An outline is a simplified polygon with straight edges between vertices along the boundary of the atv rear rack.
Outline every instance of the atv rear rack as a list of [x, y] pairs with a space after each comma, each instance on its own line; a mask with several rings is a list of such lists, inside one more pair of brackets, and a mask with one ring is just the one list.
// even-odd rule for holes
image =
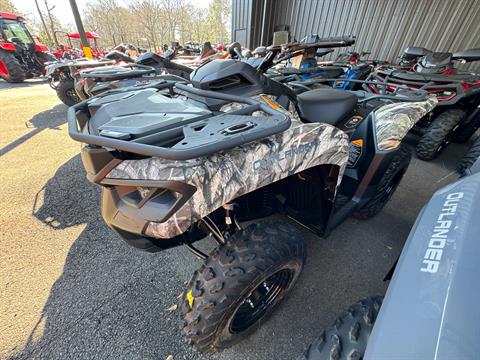
[[[360, 103], [367, 102], [376, 99], [381, 99], [406, 102], [412, 102], [425, 101], [430, 93], [423, 89], [413, 89], [407, 86], [403, 85], [388, 83], [379, 83], [374, 81], [342, 78], [326, 78], [319, 76], [303, 80], [286, 82], [285, 84], [289, 86], [298, 87], [302, 88], [306, 90], [311, 90], [310, 86], [314, 84], [323, 83], [351, 82], [363, 84], [364, 90], [345, 90], [355, 94], [361, 98], [357, 101]], [[384, 92], [374, 93], [368, 85], [377, 85], [381, 87], [391, 87], [395, 88], [389, 92]]]
[[[117, 134], [111, 131], [97, 135], [84, 131], [91, 120], [88, 107], [100, 99], [108, 104], [108, 96], [113, 94], [117, 96], [126, 91], [115, 91], [103, 96], [86, 100], [69, 108], [67, 117], [69, 129], [69, 134], [74, 140], [94, 146], [117, 150], [144, 156], [158, 157], [173, 160], [186, 160], [208, 155], [282, 132], [289, 128], [291, 124], [290, 118], [284, 114], [271, 108], [267, 105], [246, 97], [230, 95], [206, 90], [196, 89], [190, 86], [169, 81], [154, 86], [144, 87], [140, 90], [131, 90], [134, 94], [145, 90], [145, 96], [154, 95], [153, 89], [161, 90], [168, 89], [179, 94], [188, 93], [205, 97], [246, 104], [247, 106], [235, 111], [220, 114], [208, 112], [186, 120], [180, 117], [173, 124], [164, 125], [160, 124], [156, 129], [156, 133], [150, 133], [146, 136], [136, 138], [126, 137], [124, 133]], [[269, 116], [251, 116], [254, 111], [262, 111]]]
[[[423, 74], [405, 74], [400, 72], [389, 74], [383, 72], [379, 73], [373, 73], [368, 76], [367, 79], [371, 91], [386, 92], [391, 92], [398, 87], [407, 87], [425, 91], [434, 94], [439, 94], [447, 92], [451, 92], [451, 94], [445, 94], [445, 97], [438, 96], [439, 101], [439, 105], [450, 105], [454, 104], [464, 97], [473, 95], [480, 92], [480, 77], [469, 74], [450, 75], [432, 74], [425, 75]], [[398, 75], [404, 75], [401, 77]]]
[[[155, 75], [156, 71], [153, 67], [139, 64], [132, 63], [118, 67], [107, 67], [95, 68], [81, 71], [80, 74], [81, 78], [87, 79], [99, 79], [102, 81], [106, 81], [121, 80], [121, 79], [138, 77], [146, 75]], [[122, 71], [117, 71], [120, 69]]]

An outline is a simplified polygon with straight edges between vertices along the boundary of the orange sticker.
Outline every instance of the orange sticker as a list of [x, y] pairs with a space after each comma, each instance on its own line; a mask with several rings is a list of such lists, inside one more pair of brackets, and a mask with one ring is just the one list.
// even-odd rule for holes
[[361, 139], [356, 139], [358, 140], [353, 140], [351, 143], [357, 146], [362, 147], [363, 147], [363, 140]]
[[269, 106], [275, 110], [279, 109], [281, 106], [277, 103], [266, 96], [262, 95], [261, 97]]

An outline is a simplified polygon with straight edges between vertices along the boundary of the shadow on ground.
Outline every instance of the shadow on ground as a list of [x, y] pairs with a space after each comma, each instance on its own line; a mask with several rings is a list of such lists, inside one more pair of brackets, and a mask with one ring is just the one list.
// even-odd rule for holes
[[3, 147], [4, 148], [0, 148], [0, 157], [4, 155], [15, 148], [39, 133], [46, 129], [55, 129], [59, 130], [59, 126], [66, 122], [66, 111], [67, 107], [63, 104], [59, 104], [51, 109], [38, 113], [25, 123], [26, 127], [31, 129], [29, 132]]
[[[123, 243], [104, 223], [100, 216], [99, 203], [99, 188], [87, 182], [79, 154], [59, 168], [55, 174], [38, 194], [33, 205], [32, 213], [39, 221], [59, 231], [75, 226], [85, 227], [71, 247], [66, 258], [62, 274], [53, 285], [41, 315], [22, 350], [13, 355], [11, 359], [42, 358], [165, 358], [171, 353], [180, 351], [178, 343], [163, 342], [162, 339], [178, 339], [178, 326], [176, 314], [166, 309], [176, 302], [185, 278], [173, 268], [171, 262], [185, 263], [190, 256], [182, 251], [167, 253], [163, 256], [140, 252]], [[198, 358], [185, 347], [181, 352], [190, 358]]]

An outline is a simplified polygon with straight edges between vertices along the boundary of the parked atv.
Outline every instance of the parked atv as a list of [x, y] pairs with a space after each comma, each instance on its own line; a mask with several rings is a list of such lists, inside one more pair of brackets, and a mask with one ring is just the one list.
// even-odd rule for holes
[[56, 60], [54, 56], [48, 53], [48, 48], [44, 45], [36, 44], [33, 38], [24, 24], [24, 18], [10, 13], [0, 12], [0, 78], [13, 83], [23, 82], [25, 79], [37, 76], [44, 75], [45, 69], [45, 62]]
[[[359, 53], [351, 51], [345, 53], [339, 54], [334, 61], [320, 62], [316, 60], [334, 51], [332, 48], [319, 49], [300, 52], [294, 59], [289, 61], [285, 67], [273, 69], [268, 72], [275, 80], [286, 83], [294, 82], [294, 89], [301, 92], [310, 90], [328, 85], [341, 90], [359, 90], [364, 82], [351, 82], [347, 80], [365, 80], [372, 70], [374, 66], [379, 61], [371, 60], [369, 61], [362, 58], [370, 52], [363, 52]], [[355, 42], [355, 36], [333, 37], [333, 39], [344, 40], [342, 47], [352, 46]], [[301, 43], [314, 43], [318, 41], [323, 40], [316, 35], [311, 35], [301, 40]], [[322, 78], [332, 80], [326, 81], [315, 81]]]
[[[480, 75], [460, 71], [454, 68], [453, 61], [468, 62], [480, 60], [480, 49], [471, 49], [454, 53], [434, 53], [422, 48], [408, 48], [405, 53], [413, 52], [412, 58], [418, 60], [410, 70], [401, 69], [397, 66], [381, 66], [372, 73], [367, 80], [379, 83], [389, 82], [395, 84], [394, 86], [377, 88], [376, 84], [369, 84], [370, 89], [375, 92], [390, 91], [399, 85], [422, 89], [438, 97], [439, 105], [434, 112], [420, 122], [414, 130], [422, 136], [416, 148], [418, 157], [423, 160], [431, 160], [444, 150], [451, 140], [458, 142], [466, 142], [480, 126]], [[427, 55], [419, 57], [422, 53]]]
[[333, 82], [332, 86], [337, 89], [344, 90], [357, 90], [361, 89], [361, 82], [352, 82], [347, 80], [366, 80], [374, 68], [375, 67], [381, 64], [386, 64], [386, 61], [376, 60], [369, 60], [364, 57], [369, 56], [371, 52], [365, 51], [360, 52], [350, 51], [349, 52], [340, 54], [333, 63], [334, 66], [344, 67], [344, 74], [339, 76], [337, 81]]
[[[421, 59], [428, 55], [433, 53], [432, 51], [422, 47], [407, 47], [404, 51], [400, 58], [399, 63], [398, 61], [399, 68], [406, 70], [412, 70]], [[391, 66], [395, 64], [390, 64]]]
[[94, 68], [80, 71], [79, 75], [75, 79], [75, 91], [81, 100], [97, 95], [106, 91], [130, 86], [145, 85], [167, 79], [188, 80], [190, 74], [193, 70], [186, 66], [173, 62], [154, 53], [148, 52], [139, 56], [135, 62], [124, 65], [106, 66], [99, 68]]
[[[322, 65], [318, 64], [317, 59], [322, 57], [334, 51], [334, 48], [326, 48], [306, 47], [298, 50], [298, 54], [287, 61], [284, 67], [276, 67], [268, 71], [269, 76], [279, 82], [285, 83], [301, 81], [309, 79], [324, 78], [334, 78], [345, 77], [349, 67], [345, 64], [338, 65], [334, 64]], [[321, 41], [325, 41], [332, 40], [339, 41], [339, 47], [346, 47], [355, 44], [355, 36], [347, 36], [327, 38], [321, 38], [316, 35], [311, 35], [302, 39], [299, 44], [315, 44]], [[316, 86], [310, 86], [309, 91], [318, 87]], [[325, 86], [325, 83], [319, 86]]]
[[477, 239], [480, 229], [478, 218], [480, 199], [480, 173], [476, 173], [437, 191], [419, 215], [402, 251], [384, 300], [378, 296], [367, 298], [353, 305], [336, 319], [331, 327], [322, 332], [299, 360], [396, 359], [476, 359], [478, 355], [478, 315], [479, 292], [471, 286], [476, 282], [476, 273], [471, 270], [476, 268], [480, 244]]
[[103, 58], [97, 60], [79, 59], [52, 63], [47, 66], [47, 76], [49, 84], [56, 92], [60, 100], [66, 105], [71, 106], [81, 101], [81, 98], [75, 90], [75, 79], [79, 77], [81, 71], [89, 69], [107, 66], [115, 64], [123, 64], [132, 63], [134, 60], [130, 56], [114, 50], [109, 53]]
[[200, 45], [198, 42], [194, 41], [190, 41], [185, 43], [182, 47], [179, 47], [179, 51], [180, 50], [182, 55], [189, 56], [196, 56], [200, 54], [202, 50]]
[[[376, 215], [393, 194], [409, 164], [411, 152], [401, 144], [403, 137], [412, 125], [435, 107], [436, 99], [423, 92], [408, 90], [395, 96], [321, 89], [297, 95], [288, 87], [266, 77], [262, 71], [272, 65], [278, 54], [274, 46], [258, 70], [244, 62], [231, 59], [213, 61], [192, 72], [190, 86], [180, 82], [166, 81], [140, 89], [121, 89], [102, 94], [71, 107], [68, 112], [69, 134], [73, 139], [83, 143], [82, 158], [89, 180], [102, 187], [102, 214], [108, 225], [132, 246], [147, 251], [156, 252], [182, 244], [205, 262], [194, 274], [181, 298], [182, 331], [188, 342], [201, 352], [216, 352], [248, 335], [292, 289], [302, 270], [306, 255], [305, 240], [297, 228], [284, 220], [261, 220], [271, 214], [280, 214], [321, 236], [326, 236], [351, 213], [363, 219]], [[219, 245], [208, 255], [202, 252], [193, 243], [210, 235]], [[284, 58], [295, 52], [297, 45], [282, 49]], [[318, 47], [336, 47], [339, 42], [322, 42]]]

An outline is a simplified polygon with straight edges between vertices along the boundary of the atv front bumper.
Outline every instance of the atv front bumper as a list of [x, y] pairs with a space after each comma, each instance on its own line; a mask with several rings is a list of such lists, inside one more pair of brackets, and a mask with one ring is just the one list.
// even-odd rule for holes
[[107, 224], [111, 228], [124, 240], [130, 245], [138, 249], [149, 252], [156, 252], [182, 244], [184, 237], [180, 236], [170, 239], [156, 239], [146, 235], [146, 229], [151, 222], [161, 222], [168, 218], [191, 197], [195, 190], [192, 186], [173, 181], [160, 181], [113, 179], [104, 177], [122, 161], [113, 156], [112, 153], [103, 148], [84, 146], [81, 151], [81, 158], [87, 173], [88, 180], [101, 186], [101, 206], [102, 216]]

